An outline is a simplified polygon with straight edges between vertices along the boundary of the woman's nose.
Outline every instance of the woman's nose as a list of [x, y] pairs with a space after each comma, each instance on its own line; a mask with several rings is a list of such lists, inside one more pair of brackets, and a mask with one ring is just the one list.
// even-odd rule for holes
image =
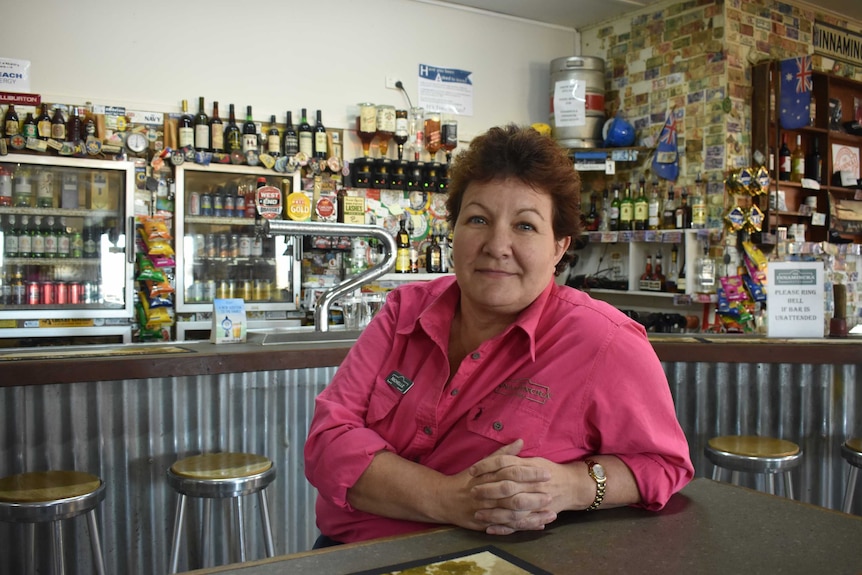
[[493, 226], [489, 228], [489, 232], [485, 242], [485, 252], [495, 257], [499, 257], [507, 255], [511, 253], [512, 245], [512, 237], [511, 230], [505, 226]]

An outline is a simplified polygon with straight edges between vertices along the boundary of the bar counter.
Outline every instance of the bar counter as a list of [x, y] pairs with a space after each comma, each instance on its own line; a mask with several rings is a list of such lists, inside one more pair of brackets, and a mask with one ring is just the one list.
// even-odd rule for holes
[[[278, 477], [269, 489], [277, 554], [307, 551], [317, 536], [314, 518], [314, 490], [305, 479], [302, 452], [316, 397], [331, 380], [357, 334], [334, 330], [325, 335], [326, 342], [308, 341], [308, 334], [287, 344], [265, 345], [256, 342], [215, 346], [205, 341], [76, 348], [0, 350], [0, 475], [53, 468], [77, 469], [101, 476], [108, 489], [100, 512], [108, 572], [133, 574], [166, 573], [175, 495], [166, 482], [166, 469], [180, 457], [214, 451], [242, 451], [264, 454], [274, 460]], [[803, 464], [792, 473], [799, 500], [834, 509], [841, 507], [849, 467], [840, 455], [840, 444], [848, 437], [862, 435], [862, 346], [860, 340], [782, 340], [729, 336], [658, 335], [650, 337], [664, 368], [698, 477], [711, 476], [712, 468], [702, 453], [709, 437], [731, 434], [769, 435], [797, 442], [804, 450]], [[90, 559], [86, 527], [73, 522], [66, 539], [72, 544], [67, 556], [86, 572]], [[22, 529], [0, 523], [0, 540], [9, 542], [8, 549], [23, 549]], [[0, 553], [0, 573], [22, 572], [21, 553]], [[263, 542], [255, 523], [248, 523], [249, 557], [263, 557]], [[757, 479], [743, 476], [743, 486], [759, 487]], [[227, 546], [221, 546], [219, 561], [228, 561]], [[250, 499], [247, 509], [254, 518], [256, 502]], [[862, 499], [858, 499], [853, 512], [862, 515]], [[182, 558], [180, 568], [193, 567]]]
[[[313, 573], [317, 575], [340, 575], [360, 572], [391, 573], [390, 566], [414, 563], [427, 564], [431, 558], [492, 546], [516, 559], [553, 574], [588, 573], [698, 574], [755, 573], [814, 573], [849, 574], [862, 572], [862, 518], [832, 511], [698, 478], [673, 497], [659, 513], [627, 508], [564, 514], [545, 531], [518, 533], [502, 537], [450, 527], [243, 564], [195, 571], [198, 575], [272, 575], [286, 573]], [[453, 570], [440, 572], [468, 572], [464, 563]], [[515, 572], [499, 569], [499, 573]]]

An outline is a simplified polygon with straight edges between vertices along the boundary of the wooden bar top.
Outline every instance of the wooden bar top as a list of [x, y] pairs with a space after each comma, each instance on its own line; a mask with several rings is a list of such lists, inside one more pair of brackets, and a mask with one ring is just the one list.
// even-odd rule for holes
[[652, 512], [631, 508], [622, 508], [564, 514], [545, 531], [517, 533], [509, 536], [494, 536], [452, 527], [251, 562], [194, 571], [198, 575], [271, 575], [287, 573], [313, 573], [317, 575], [339, 575], [359, 572], [390, 573], [392, 566], [483, 547], [492, 546], [517, 559], [553, 574], [588, 573], [635, 573], [670, 575], [695, 573], [702, 575], [737, 573], [817, 573], [846, 574], [862, 572], [862, 518], [702, 478], [695, 480], [673, 497], [663, 511]]
[[[218, 345], [207, 342], [168, 342], [156, 344], [120, 344], [116, 345], [0, 350], [0, 387], [30, 385], [190, 376], [210, 374], [284, 370], [338, 366], [356, 339], [330, 337], [324, 342], [305, 341], [267, 345], [255, 342]], [[650, 334], [650, 340], [662, 362], [851, 364], [862, 364], [862, 338], [828, 339], [774, 339], [738, 336], [698, 335], [666, 335]]]

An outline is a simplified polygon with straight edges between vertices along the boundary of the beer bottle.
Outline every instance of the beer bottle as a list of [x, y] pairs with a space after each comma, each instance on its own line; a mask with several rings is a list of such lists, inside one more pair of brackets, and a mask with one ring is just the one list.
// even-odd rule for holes
[[48, 104], [43, 102], [41, 105], [40, 113], [36, 119], [38, 138], [44, 140], [46, 140], [51, 137], [51, 118], [48, 111]]
[[9, 104], [5, 113], [3, 127], [5, 136], [13, 136], [18, 134], [20, 129], [18, 115], [13, 104]]
[[28, 112], [23, 125], [22, 129], [22, 133], [25, 138], [38, 138], [38, 127], [35, 119], [32, 113]]
[[51, 121], [51, 137], [56, 140], [61, 141], [66, 141], [66, 123], [60, 106], [55, 108], [55, 112]]

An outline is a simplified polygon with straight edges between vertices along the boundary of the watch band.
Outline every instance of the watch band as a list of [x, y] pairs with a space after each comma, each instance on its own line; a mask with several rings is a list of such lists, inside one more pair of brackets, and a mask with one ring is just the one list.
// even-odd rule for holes
[[603, 468], [598, 462], [588, 459], [583, 461], [588, 465], [588, 472], [590, 476], [596, 483], [596, 494], [593, 502], [590, 506], [586, 508], [586, 511], [596, 510], [602, 503], [605, 493], [607, 479]]

